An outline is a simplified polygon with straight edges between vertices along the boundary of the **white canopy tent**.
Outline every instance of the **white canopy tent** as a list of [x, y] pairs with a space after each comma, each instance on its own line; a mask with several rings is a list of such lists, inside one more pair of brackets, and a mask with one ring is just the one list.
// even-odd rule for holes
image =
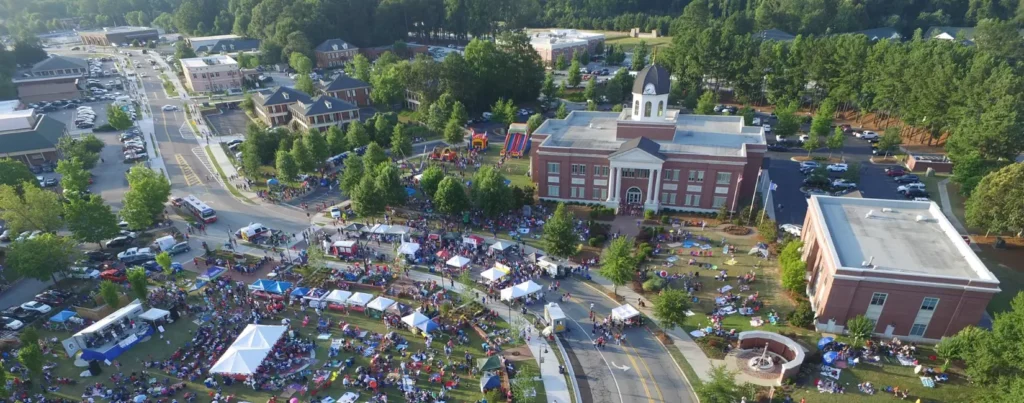
[[531, 280], [501, 290], [501, 300], [511, 300], [513, 299], [527, 296], [541, 290], [542, 286], [539, 285]]
[[450, 266], [458, 268], [462, 268], [468, 265], [471, 261], [470, 259], [462, 256], [454, 256], [445, 263]]
[[612, 318], [618, 320], [627, 320], [640, 315], [639, 311], [630, 305], [626, 304], [615, 308], [612, 311]]
[[349, 305], [358, 306], [366, 306], [374, 297], [373, 295], [365, 293], [359, 292], [355, 292], [357, 293], [352, 294], [350, 298], [346, 301]]
[[342, 304], [346, 304], [352, 293], [348, 291], [340, 290], [333, 290], [323, 299], [329, 303]]
[[107, 316], [94, 323], [76, 334], [75, 336], [92, 334], [102, 330], [124, 318], [134, 318], [143, 312], [142, 303], [137, 299], [126, 306], [121, 308]]
[[395, 303], [395, 301], [386, 297], [380, 296], [370, 302], [366, 306], [367, 308], [372, 309], [379, 311], [383, 311]]
[[370, 228], [368, 232], [375, 234], [387, 234], [391, 227], [390, 225], [381, 224], [377, 224]]
[[287, 326], [274, 326], [249, 324], [240, 334], [233, 344], [226, 349], [224, 353], [210, 369], [209, 373], [247, 375], [255, 373], [258, 367], [269, 354], [276, 343], [288, 330]]
[[140, 319], [148, 321], [156, 321], [169, 316], [170, 312], [169, 311], [157, 308], [151, 308], [137, 317]]
[[398, 250], [398, 254], [413, 256], [420, 248], [420, 244], [412, 242], [403, 242], [400, 246]]
[[481, 277], [489, 281], [495, 281], [499, 280], [507, 275], [507, 273], [503, 271], [496, 268], [491, 268], [481, 273]]
[[508, 243], [503, 241], [498, 241], [490, 246], [490, 249], [498, 251], [504, 251], [508, 248], [512, 246]]
[[420, 324], [429, 320], [428, 317], [419, 312], [413, 312], [413, 313], [402, 318], [402, 322], [410, 326], [411, 327], [415, 327]]
[[387, 234], [400, 235], [405, 235], [411, 232], [411, 228], [407, 226], [401, 225], [394, 225], [387, 229]]

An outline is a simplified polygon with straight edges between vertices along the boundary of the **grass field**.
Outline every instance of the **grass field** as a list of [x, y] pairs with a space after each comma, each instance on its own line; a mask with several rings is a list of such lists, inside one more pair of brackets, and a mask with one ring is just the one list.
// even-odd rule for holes
[[672, 39], [671, 37], [648, 38], [635, 38], [624, 36], [612, 38], [609, 36], [605, 44], [610, 45], [622, 46], [625, 51], [630, 52], [642, 41], [646, 42], [650, 48], [666, 47], [671, 45]]

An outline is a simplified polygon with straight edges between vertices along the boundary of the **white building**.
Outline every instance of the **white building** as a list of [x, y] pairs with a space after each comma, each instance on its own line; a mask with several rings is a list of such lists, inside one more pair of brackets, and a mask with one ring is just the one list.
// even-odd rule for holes
[[600, 33], [584, 32], [571, 29], [557, 29], [546, 32], [539, 32], [531, 33], [531, 44], [541, 57], [545, 64], [553, 64], [560, 55], [564, 55], [568, 62], [575, 52], [588, 51], [592, 56], [596, 53], [598, 45], [605, 41], [605, 35]]

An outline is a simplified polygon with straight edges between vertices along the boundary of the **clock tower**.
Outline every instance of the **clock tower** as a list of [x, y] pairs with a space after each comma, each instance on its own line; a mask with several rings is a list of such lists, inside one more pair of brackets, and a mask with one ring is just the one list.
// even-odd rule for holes
[[637, 74], [632, 91], [633, 98], [631, 107], [630, 120], [637, 121], [664, 121], [668, 106], [668, 96], [670, 88], [670, 74], [666, 69], [658, 65], [650, 65]]

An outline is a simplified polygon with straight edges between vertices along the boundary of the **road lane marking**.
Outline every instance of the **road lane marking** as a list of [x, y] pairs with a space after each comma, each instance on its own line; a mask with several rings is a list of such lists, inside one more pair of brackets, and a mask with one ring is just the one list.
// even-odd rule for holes
[[200, 178], [191, 167], [187, 162], [184, 157], [180, 154], [175, 154], [175, 158], [178, 163], [180, 171], [181, 170], [187, 186], [191, 187], [196, 184], [202, 184], [202, 180]]
[[216, 169], [212, 164], [207, 155], [203, 146], [198, 147], [193, 147], [191, 150], [192, 152], [200, 162], [210, 173], [212, 178], [217, 182], [223, 185], [223, 181]]
[[168, 142], [169, 143], [171, 142], [171, 138], [167, 129], [167, 120], [165, 112], [164, 112], [161, 107], [161, 120], [162, 118], [161, 127], [162, 127]]
[[[665, 402], [664, 397], [654, 377], [653, 373], [648, 366], [645, 361], [639, 354], [635, 348], [627, 342], [627, 344], [621, 344], [629, 349], [633, 352], [637, 359], [643, 366], [646, 370], [658, 394], [660, 401]], [[641, 380], [643, 380], [643, 376], [641, 372], [638, 367], [637, 373], [641, 376]], [[629, 356], [628, 352], [626, 356]]]
[[610, 363], [604, 355], [601, 349], [597, 348], [593, 338], [590, 337], [590, 336], [583, 326], [579, 324], [576, 320], [568, 316], [566, 317], [576, 324], [582, 334], [584, 334], [590, 341], [591, 339], [592, 346], [599, 354], [601, 358], [605, 363], [609, 370], [611, 374], [618, 393], [620, 402], [625, 403], [625, 401], [622, 396], [621, 388], [620, 388], [614, 373], [609, 363]]

